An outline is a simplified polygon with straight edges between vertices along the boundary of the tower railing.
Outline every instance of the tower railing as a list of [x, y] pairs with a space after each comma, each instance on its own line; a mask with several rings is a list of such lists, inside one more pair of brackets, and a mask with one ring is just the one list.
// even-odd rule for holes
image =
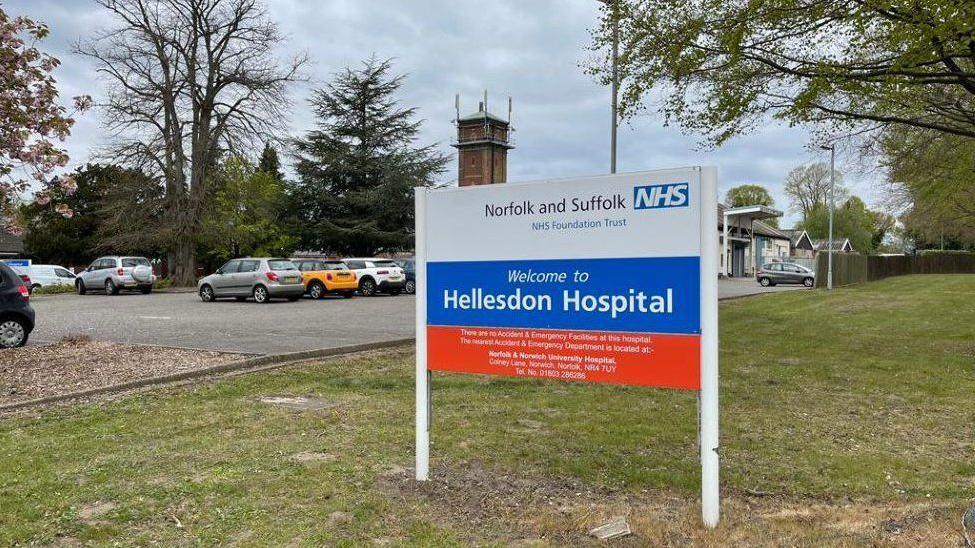
[[452, 140], [451, 144], [455, 146], [459, 145], [483, 142], [504, 145], [510, 147], [514, 146], [515, 141], [512, 134], [514, 130], [511, 127], [502, 129], [491, 125], [485, 125], [480, 127], [466, 126], [462, 131], [458, 131], [458, 135]]

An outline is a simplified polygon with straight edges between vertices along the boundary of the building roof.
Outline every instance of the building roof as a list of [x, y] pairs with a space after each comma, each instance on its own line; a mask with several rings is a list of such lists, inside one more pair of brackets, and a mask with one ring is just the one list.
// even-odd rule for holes
[[[751, 220], [754, 233], [760, 235], [780, 239], [790, 240], [789, 236], [781, 231], [761, 221], [760, 219], [776, 218], [781, 216], [782, 212], [769, 207], [760, 205], [731, 208], [724, 204], [719, 202], [718, 205], [718, 229], [723, 228], [726, 214], [731, 215], [740, 215]], [[732, 227], [735, 221], [731, 221]]]
[[753, 223], [753, 230], [755, 234], [778, 239], [786, 240], [790, 240], [790, 238], [786, 233], [759, 220], [755, 220]]
[[793, 228], [791, 229], [782, 229], [782, 232], [789, 236], [792, 246], [799, 249], [800, 242], [804, 239], [809, 243], [809, 249], [815, 249], [814, 244], [806, 231], [802, 229]]
[[[833, 238], [832, 250], [836, 251], [853, 251], [853, 247], [848, 238]], [[829, 239], [818, 239], [813, 242], [814, 249], [817, 251], [827, 251], [829, 248]]]
[[750, 205], [746, 206], [730, 207], [723, 204], [719, 204], [719, 215], [739, 215], [748, 217], [755, 220], [773, 218], [782, 216], [783, 212], [768, 206], [760, 205]]
[[7, 231], [0, 229], [0, 255], [21, 255], [24, 251], [23, 238], [9, 233]]
[[481, 110], [480, 111], [458, 118], [457, 123], [482, 120], [487, 119], [503, 123], [508, 125], [508, 121], [487, 111]]

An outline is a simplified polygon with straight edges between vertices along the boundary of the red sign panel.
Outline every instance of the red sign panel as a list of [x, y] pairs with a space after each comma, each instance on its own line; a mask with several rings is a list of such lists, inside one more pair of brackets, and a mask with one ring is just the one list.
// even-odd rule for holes
[[520, 328], [428, 326], [427, 331], [427, 363], [429, 369], [434, 370], [535, 378], [555, 379], [700, 390], [700, 335], [529, 329]]

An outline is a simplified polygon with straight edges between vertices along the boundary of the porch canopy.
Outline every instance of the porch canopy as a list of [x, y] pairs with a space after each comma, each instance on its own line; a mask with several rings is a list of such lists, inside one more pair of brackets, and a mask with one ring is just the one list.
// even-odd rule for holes
[[776, 209], [762, 205], [751, 205], [731, 208], [724, 206], [719, 206], [719, 215], [722, 225], [722, 249], [721, 272], [726, 276], [731, 275], [732, 261], [728, 260], [729, 240], [747, 243], [752, 251], [752, 262], [755, 258], [754, 231], [754, 221], [780, 217], [784, 214]]

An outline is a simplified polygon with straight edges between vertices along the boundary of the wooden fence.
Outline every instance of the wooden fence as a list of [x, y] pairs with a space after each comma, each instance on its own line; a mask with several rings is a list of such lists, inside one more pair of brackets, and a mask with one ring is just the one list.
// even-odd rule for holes
[[[892, 256], [867, 256], [856, 254], [833, 254], [833, 285], [836, 287], [877, 280], [892, 276], [916, 274], [942, 274], [975, 273], [975, 253], [930, 253], [932, 254]], [[823, 252], [817, 256], [816, 275], [816, 287], [826, 287], [828, 263], [827, 254]]]

